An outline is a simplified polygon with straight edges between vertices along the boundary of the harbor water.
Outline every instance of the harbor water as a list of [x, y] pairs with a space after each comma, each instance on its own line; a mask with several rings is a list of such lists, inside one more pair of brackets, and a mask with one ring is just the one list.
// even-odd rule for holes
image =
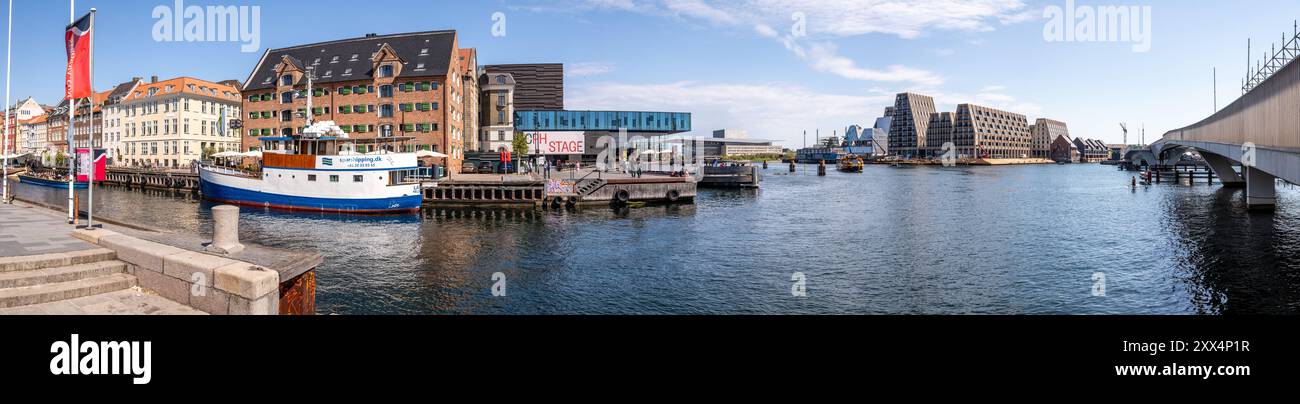
[[[526, 209], [430, 210], [398, 217], [292, 213], [243, 207], [240, 231], [244, 241], [273, 247], [320, 251], [326, 260], [318, 270], [318, 313], [323, 314], [1291, 314], [1300, 313], [1300, 193], [1281, 184], [1276, 213], [1247, 212], [1239, 190], [1199, 184], [1128, 187], [1133, 174], [1098, 165], [897, 168], [868, 165], [864, 173], [816, 175], [816, 165], [801, 165], [797, 174], [776, 163], [766, 170], [762, 190], [702, 190], [694, 205], [656, 205], [627, 209], [595, 207], [556, 211]], [[211, 232], [210, 204], [187, 194], [103, 186], [96, 188], [96, 213], [116, 220], [200, 234]], [[66, 203], [66, 191], [18, 184], [18, 196], [57, 205]], [[495, 273], [504, 275], [504, 296], [492, 296]], [[793, 296], [796, 279], [802, 279], [807, 296]]]

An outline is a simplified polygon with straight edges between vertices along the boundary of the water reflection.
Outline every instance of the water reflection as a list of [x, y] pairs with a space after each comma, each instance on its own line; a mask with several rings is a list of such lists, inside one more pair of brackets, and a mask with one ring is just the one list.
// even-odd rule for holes
[[[783, 165], [766, 171], [763, 190], [702, 190], [695, 204], [614, 209], [602, 206], [553, 209], [427, 209], [418, 214], [387, 216], [294, 213], [244, 208], [240, 236], [249, 242], [282, 248], [321, 251], [327, 261], [318, 271], [318, 308], [321, 313], [368, 314], [710, 313], [939, 314], [1297, 313], [1300, 296], [1297, 255], [1300, 198], [1293, 188], [1279, 188], [1279, 209], [1273, 214], [1246, 213], [1239, 191], [1201, 184], [1128, 187], [1133, 174], [1093, 165], [895, 169], [870, 165], [862, 175], [831, 172], [820, 178], [812, 165], [790, 175]], [[209, 204], [188, 193], [101, 187], [96, 213], [136, 224], [210, 233]], [[55, 205], [66, 203], [60, 190], [19, 186], [19, 194]], [[808, 297], [796, 298], [789, 293], [794, 272], [806, 274]], [[1107, 297], [1091, 297], [1092, 273], [1106, 273]], [[494, 273], [506, 275], [507, 297], [490, 296]]]
[[1279, 205], [1277, 212], [1249, 212], [1244, 203], [1241, 189], [1221, 188], [1211, 193], [1173, 197], [1168, 198], [1170, 214], [1166, 223], [1179, 266], [1178, 275], [1185, 284], [1196, 312], [1206, 314], [1291, 314], [1297, 312], [1297, 304], [1300, 300], [1300, 274], [1296, 270], [1300, 265], [1295, 259], [1300, 240], [1296, 236], [1293, 206]]

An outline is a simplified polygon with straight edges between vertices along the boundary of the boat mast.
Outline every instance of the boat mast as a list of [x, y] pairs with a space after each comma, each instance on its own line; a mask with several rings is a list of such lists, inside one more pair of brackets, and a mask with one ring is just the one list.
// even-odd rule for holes
[[308, 67], [306, 70], [307, 87], [306, 92], [306, 111], [305, 115], [307, 128], [313, 124], [313, 117], [314, 111], [312, 110], [313, 106], [313, 85], [314, 67]]

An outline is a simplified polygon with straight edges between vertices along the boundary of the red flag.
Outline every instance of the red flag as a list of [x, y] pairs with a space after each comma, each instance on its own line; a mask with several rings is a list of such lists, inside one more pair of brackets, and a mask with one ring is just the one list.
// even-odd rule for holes
[[65, 38], [68, 61], [65, 77], [65, 99], [77, 99], [90, 97], [93, 91], [91, 84], [91, 60], [92, 56], [91, 49], [93, 22], [93, 13], [89, 13], [67, 27]]

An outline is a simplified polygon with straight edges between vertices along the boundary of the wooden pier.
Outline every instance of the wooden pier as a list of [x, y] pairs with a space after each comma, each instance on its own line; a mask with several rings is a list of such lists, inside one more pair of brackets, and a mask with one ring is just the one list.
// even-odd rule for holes
[[579, 175], [572, 173], [556, 175], [550, 179], [540, 179], [534, 176], [512, 175], [464, 174], [455, 176], [451, 179], [427, 183], [422, 186], [424, 205], [432, 207], [541, 207], [570, 206], [580, 204], [625, 204], [631, 202], [692, 202], [696, 194], [696, 183], [692, 177], [676, 177], [660, 174], [649, 174], [639, 177], [632, 177], [628, 175], [588, 171]]
[[198, 191], [199, 187], [199, 175], [195, 173], [147, 170], [114, 167], [110, 167], [105, 176], [105, 183], [117, 185], [142, 187], [147, 188]]

